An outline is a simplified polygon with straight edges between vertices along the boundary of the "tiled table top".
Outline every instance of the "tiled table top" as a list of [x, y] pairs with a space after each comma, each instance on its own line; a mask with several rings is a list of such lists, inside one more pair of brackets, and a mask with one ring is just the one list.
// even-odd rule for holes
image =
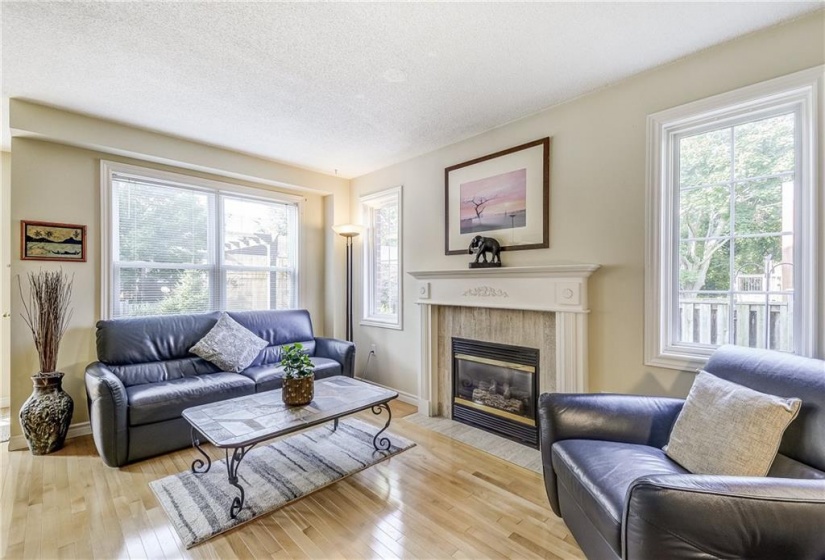
[[218, 447], [238, 447], [279, 436], [350, 414], [393, 399], [399, 395], [395, 392], [344, 376], [336, 376], [314, 381], [314, 397], [311, 403], [305, 406], [288, 406], [283, 403], [280, 389], [231, 399], [189, 408], [183, 411], [184, 418], [213, 444]]

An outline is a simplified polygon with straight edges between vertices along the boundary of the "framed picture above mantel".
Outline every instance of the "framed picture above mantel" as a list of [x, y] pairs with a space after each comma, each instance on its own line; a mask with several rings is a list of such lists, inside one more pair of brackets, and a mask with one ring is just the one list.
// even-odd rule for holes
[[548, 137], [445, 168], [445, 255], [467, 254], [472, 239], [478, 235], [496, 238], [504, 251], [549, 248], [549, 165], [551, 138]]
[[86, 262], [86, 226], [82, 225], [21, 220], [21, 260], [59, 261], [64, 262]]

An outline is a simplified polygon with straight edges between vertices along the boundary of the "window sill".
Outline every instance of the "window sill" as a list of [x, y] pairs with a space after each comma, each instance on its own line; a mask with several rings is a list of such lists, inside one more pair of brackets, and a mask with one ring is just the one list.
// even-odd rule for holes
[[383, 328], [395, 330], [403, 330], [403, 325], [399, 322], [388, 322], [379, 320], [371, 319], [364, 319], [359, 322], [359, 326], [374, 327]]
[[704, 367], [709, 357], [716, 348], [708, 346], [700, 348], [669, 347], [661, 351], [652, 353], [646, 357], [645, 365], [650, 366], [689, 372], [695, 372]]

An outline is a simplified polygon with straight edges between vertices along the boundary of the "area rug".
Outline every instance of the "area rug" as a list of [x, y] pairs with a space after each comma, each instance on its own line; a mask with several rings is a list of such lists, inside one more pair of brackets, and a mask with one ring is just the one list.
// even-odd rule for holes
[[[227, 482], [227, 472], [224, 460], [214, 462], [207, 473], [197, 475], [188, 471], [151, 482], [150, 486], [163, 507], [184, 544], [188, 548], [262, 515], [269, 513], [296, 500], [412, 447], [416, 444], [388, 431], [381, 435], [390, 438], [391, 445], [388, 451], [374, 451], [373, 438], [379, 428], [354, 418], [341, 420], [337, 431], [333, 432], [330, 425], [325, 425], [280, 439], [249, 452], [241, 463], [238, 472], [239, 481], [246, 491], [246, 502], [235, 520], [229, 516], [229, 504], [239, 492]], [[193, 460], [197, 456], [193, 449]]]
[[502, 459], [540, 474], [542, 473], [541, 453], [537, 450], [477, 428], [442, 417], [429, 417], [419, 414], [403, 417], [402, 421], [411, 422], [415, 424], [442, 434], [498, 457]]

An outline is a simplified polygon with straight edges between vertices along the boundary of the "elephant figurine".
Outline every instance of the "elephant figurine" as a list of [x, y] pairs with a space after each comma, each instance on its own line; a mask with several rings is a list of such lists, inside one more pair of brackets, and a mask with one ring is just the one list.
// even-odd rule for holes
[[[470, 244], [468, 252], [470, 254], [476, 253], [475, 259], [471, 266], [476, 265], [501, 266], [500, 252], [501, 248], [499, 242], [494, 238], [477, 235], [473, 239]], [[487, 255], [488, 252], [492, 254], [491, 259], [488, 264]], [[483, 259], [480, 263], [479, 258]]]

